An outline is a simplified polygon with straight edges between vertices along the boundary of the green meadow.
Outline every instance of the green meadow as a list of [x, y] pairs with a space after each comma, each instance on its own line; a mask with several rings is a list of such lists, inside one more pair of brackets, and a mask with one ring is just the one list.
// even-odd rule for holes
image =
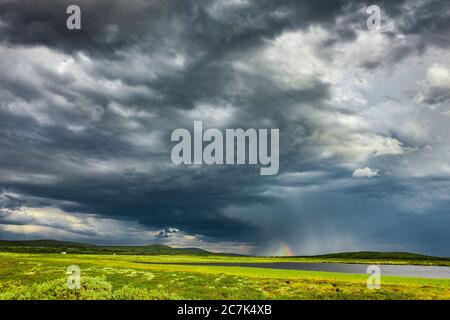
[[[34, 253], [0, 252], [0, 299], [153, 299], [450, 299], [450, 279], [425, 279], [398, 277], [382, 277], [381, 289], [368, 289], [366, 285], [367, 275], [359, 275], [323, 272], [237, 267], [200, 266], [167, 264], [150, 264], [154, 262], [248, 262], [293, 261], [330, 262], [328, 261], [361, 262], [403, 263], [414, 260], [373, 258], [368, 260], [348, 257], [340, 258], [313, 257], [285, 258], [280, 257], [268, 258], [237, 256], [214, 255], [175, 254], [154, 255], [134, 254], [66, 253]], [[81, 289], [71, 289], [67, 287], [67, 268], [71, 265], [78, 265], [81, 271]], [[419, 264], [443, 264], [441, 260], [419, 260]]]

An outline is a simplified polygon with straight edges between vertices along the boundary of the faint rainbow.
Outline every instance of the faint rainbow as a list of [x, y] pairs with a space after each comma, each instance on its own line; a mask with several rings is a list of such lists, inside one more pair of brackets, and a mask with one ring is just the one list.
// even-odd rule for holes
[[286, 243], [282, 242], [281, 241], [281, 245], [283, 253], [286, 256], [294, 256], [294, 252], [293, 251]]

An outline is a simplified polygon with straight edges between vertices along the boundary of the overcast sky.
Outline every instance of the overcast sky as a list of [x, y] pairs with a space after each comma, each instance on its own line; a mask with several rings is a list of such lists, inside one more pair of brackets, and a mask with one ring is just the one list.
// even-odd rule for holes
[[[156, 243], [253, 254], [279, 254], [286, 244], [297, 255], [360, 250], [406, 251], [450, 256], [450, 4], [448, 0], [377, 1], [373, 2], [329, 0], [287, 1], [259, 0], [170, 1], [78, 0], [82, 15], [80, 32], [66, 29], [66, 7], [75, 1], [40, 0], [28, 1], [0, 0], [0, 239], [29, 239], [48, 238], [105, 244], [143, 244]], [[194, 119], [211, 128], [280, 128], [280, 170], [276, 176], [260, 176], [258, 166], [177, 166], [171, 162], [171, 132], [177, 128], [192, 128]], [[368, 31], [366, 7], [374, 3], [381, 8], [381, 29]]]

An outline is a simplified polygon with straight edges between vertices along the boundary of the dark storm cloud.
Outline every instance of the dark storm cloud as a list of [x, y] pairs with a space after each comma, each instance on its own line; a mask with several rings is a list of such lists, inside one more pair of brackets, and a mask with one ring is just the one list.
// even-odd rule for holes
[[428, 90], [427, 91], [421, 100], [423, 102], [430, 105], [439, 105], [448, 101], [450, 101], [450, 96], [449, 89], [447, 88], [433, 88], [433, 87]]
[[[154, 50], [172, 38], [174, 34], [182, 35], [193, 51], [197, 47], [208, 47], [208, 57], [220, 55], [224, 52], [257, 45], [263, 37], [270, 37], [279, 34], [282, 30], [308, 26], [317, 22], [333, 29], [337, 17], [348, 15], [346, 22], [351, 24], [365, 22], [365, 18], [351, 12], [367, 7], [367, 4], [341, 0], [313, 1], [253, 1], [238, 9], [218, 9], [218, 17], [212, 16], [209, 10], [214, 2], [206, 1], [142, 1], [132, 2], [116, 0], [112, 1], [103, 0], [95, 1], [81, 0], [76, 3], [82, 8], [82, 31], [70, 32], [65, 26], [67, 16], [65, 12], [66, 8], [73, 3], [69, 1], [22, 1], [2, 0], [0, 6], [2, 21], [5, 25], [2, 34], [3, 39], [13, 44], [42, 45], [58, 48], [65, 51], [87, 50], [92, 53], [105, 54], [135, 45], [141, 46], [144, 41], [149, 48]], [[390, 14], [394, 16], [402, 14], [401, 9], [404, 1], [380, 1], [379, 4]], [[439, 5], [423, 6], [435, 15], [440, 15]], [[353, 38], [353, 31], [349, 28], [340, 30], [344, 38]], [[404, 28], [409, 32], [414, 32], [417, 27]], [[117, 26], [119, 31], [115, 32], [110, 26]], [[114, 33], [115, 37], [107, 37]]]
[[[67, 7], [74, 3], [70, 1], [47, 1], [43, 0], [33, 1], [16, 1], [2, 0], [0, 6], [2, 13], [2, 20], [6, 25], [2, 35], [3, 39], [13, 44], [40, 45], [55, 47], [65, 51], [82, 50], [89, 50], [106, 53], [113, 50], [113, 47], [118, 49], [138, 42], [143, 35], [142, 30], [143, 25], [150, 26], [167, 7], [163, 1], [130, 2], [122, 1], [94, 1], [83, 0], [76, 3], [82, 8], [82, 31], [72, 32], [66, 28], [66, 20], [68, 16], [66, 12]], [[119, 25], [127, 29], [118, 33], [114, 41], [108, 41], [108, 28], [113, 25]]]
[[450, 4], [446, 1], [421, 1], [417, 2], [411, 1], [410, 3], [406, 2], [406, 3], [411, 10], [406, 11], [402, 14], [398, 24], [400, 32], [406, 35], [420, 35], [422, 36], [421, 40], [423, 44], [431, 44], [436, 46], [447, 47], [450, 45], [450, 22], [448, 18], [450, 14]]
[[[151, 50], [158, 50], [168, 44], [177, 37], [182, 37], [183, 45], [188, 46], [191, 53], [207, 48], [206, 60], [211, 60], [229, 51], [240, 50], [258, 45], [264, 37], [272, 37], [284, 30], [308, 27], [312, 24], [319, 23], [336, 32], [335, 36], [339, 39], [354, 39], [354, 28], [364, 28], [366, 16], [361, 16], [360, 12], [373, 3], [344, 0], [310, 1], [249, 1], [247, 5], [234, 9], [218, 8], [218, 17], [211, 14], [212, 1], [158, 1], [154, 0], [130, 2], [117, 0], [111, 1], [104, 0], [96, 1], [81, 0], [76, 3], [82, 8], [82, 31], [72, 32], [65, 27], [66, 17], [65, 10], [72, 2], [67, 0], [57, 1], [24, 1], [2, 0], [0, 4], [2, 26], [1, 39], [13, 44], [43, 45], [71, 52], [80, 50], [87, 51], [94, 55], [102, 55], [113, 56], [114, 52], [134, 46]], [[449, 8], [447, 1], [376, 1], [382, 10], [382, 15], [395, 19], [402, 34], [427, 35], [421, 39], [423, 45], [430, 43], [441, 46], [448, 46], [449, 32], [448, 12]], [[342, 18], [345, 23], [336, 24], [337, 17]]]
[[3, 217], [8, 215], [13, 211], [19, 209], [25, 203], [20, 199], [11, 195], [6, 194], [2, 192], [1, 194], [0, 192], [0, 217]]
[[[301, 239], [307, 242], [308, 226], [323, 225], [322, 232], [331, 232], [332, 227], [348, 232], [364, 221], [357, 214], [368, 202], [373, 206], [372, 215], [378, 210], [389, 210], [389, 202], [376, 205], [372, 198], [381, 198], [388, 193], [402, 194], [408, 187], [395, 181], [374, 181], [356, 186], [334, 186], [335, 181], [345, 181], [351, 174], [339, 164], [355, 157], [346, 150], [336, 150], [337, 155], [318, 160], [323, 150], [317, 150], [317, 143], [337, 144], [327, 139], [346, 137], [355, 131], [344, 126], [342, 118], [355, 116], [354, 112], [332, 109], [332, 86], [317, 74], [306, 78], [308, 85], [289, 86], [279, 80], [258, 56], [271, 41], [288, 31], [308, 31], [311, 26], [320, 26], [330, 31], [330, 35], [318, 45], [318, 54], [326, 62], [335, 46], [355, 41], [357, 31], [365, 28], [365, 4], [351, 1], [256, 1], [222, 7], [225, 2], [197, 1], [77, 1], [82, 11], [82, 31], [71, 31], [65, 28], [65, 9], [72, 1], [0, 1], [0, 38], [6, 59], [1, 63], [0, 183], [24, 196], [19, 204], [5, 197], [4, 207], [57, 205], [64, 210], [97, 214], [104, 216], [135, 218], [145, 226], [163, 229], [159, 237], [169, 237], [167, 226], [224, 240], [253, 241], [263, 245], [266, 238], [276, 238], [278, 234], [304, 233]], [[192, 120], [189, 116], [201, 103], [236, 107], [237, 111], [225, 125], [229, 127], [276, 127], [281, 129], [281, 173], [287, 174], [284, 179], [260, 177], [256, 167], [197, 168], [175, 167], [170, 162], [170, 131], [179, 127], [192, 128]], [[415, 10], [404, 11], [409, 1], [380, 1], [382, 10], [405, 35], [418, 35], [420, 41], [395, 46], [387, 52], [388, 61], [362, 60], [362, 66], [368, 69], [383, 68], [430, 46], [445, 46], [444, 42], [428, 35], [448, 36], [449, 26], [445, 19], [444, 1], [418, 2]], [[290, 205], [277, 194], [289, 188], [317, 188], [322, 185], [328, 190], [319, 190], [303, 202]], [[259, 212], [255, 208], [272, 208], [265, 226], [228, 213], [239, 207], [256, 221]], [[378, 135], [359, 129], [348, 144], [357, 146], [361, 136], [386, 144], [393, 143], [389, 135]], [[295, 172], [325, 172], [306, 182], [296, 180]], [[233, 67], [235, 61], [243, 61], [258, 72], [239, 72]], [[328, 214], [336, 207], [341, 207], [339, 214], [330, 220]], [[31, 60], [29, 68], [20, 69], [21, 60]], [[54, 68], [68, 68], [67, 72], [58, 72]], [[268, 232], [273, 219], [278, 220]], [[322, 123], [322, 117], [333, 123]]]

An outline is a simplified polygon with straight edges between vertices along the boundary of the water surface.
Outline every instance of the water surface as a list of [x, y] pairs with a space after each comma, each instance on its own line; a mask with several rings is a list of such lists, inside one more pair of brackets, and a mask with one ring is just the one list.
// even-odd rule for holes
[[[242, 267], [265, 268], [291, 270], [317, 271], [345, 273], [362, 274], [366, 274], [367, 268], [370, 265], [364, 264], [329, 263], [316, 263], [294, 262], [255, 263], [157, 263], [149, 262], [152, 264], [169, 264], [184, 265], [207, 266], [219, 266]], [[440, 266], [426, 266], [404, 265], [378, 265], [381, 270], [381, 275], [392, 276], [399, 276], [423, 278], [450, 278], [450, 267]]]

